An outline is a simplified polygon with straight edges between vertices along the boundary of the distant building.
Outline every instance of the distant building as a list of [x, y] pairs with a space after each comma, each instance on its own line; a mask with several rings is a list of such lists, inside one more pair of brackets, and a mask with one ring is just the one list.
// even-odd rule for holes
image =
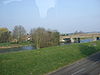
[[26, 37], [26, 41], [30, 41], [31, 39], [31, 35], [27, 34]]

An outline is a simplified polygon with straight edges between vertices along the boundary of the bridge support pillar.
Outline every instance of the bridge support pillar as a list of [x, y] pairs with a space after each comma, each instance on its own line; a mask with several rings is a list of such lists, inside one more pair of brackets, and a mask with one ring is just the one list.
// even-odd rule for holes
[[75, 40], [72, 38], [70, 38], [72, 44], [73, 43], [74, 43]]
[[72, 44], [73, 43], [80, 43], [80, 38], [70, 38]]
[[77, 38], [77, 42], [80, 43], [80, 38]]
[[100, 40], [100, 38], [98, 37], [95, 38], [98, 40]]
[[79, 38], [74, 38], [74, 42], [76, 43], [80, 43], [80, 38], [78, 37]]

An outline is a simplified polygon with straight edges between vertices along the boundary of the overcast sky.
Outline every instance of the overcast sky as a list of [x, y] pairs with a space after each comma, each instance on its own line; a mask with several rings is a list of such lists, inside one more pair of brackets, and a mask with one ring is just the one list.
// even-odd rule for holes
[[31, 28], [43, 27], [49, 29], [53, 29], [57, 30], [62, 33], [64, 32], [66, 33], [75, 32], [76, 30], [80, 31], [89, 32], [96, 31], [100, 31], [100, 0], [0, 0], [0, 27], [7, 27], [11, 29], [16, 25], [23, 25], [28, 32]]

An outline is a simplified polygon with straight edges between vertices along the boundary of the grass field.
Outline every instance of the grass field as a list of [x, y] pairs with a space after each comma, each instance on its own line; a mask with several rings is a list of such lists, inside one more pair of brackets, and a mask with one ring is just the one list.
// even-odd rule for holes
[[20, 46], [31, 45], [33, 43], [29, 42], [23, 42], [17, 43], [13, 42], [10, 42], [6, 43], [0, 43], [0, 47], [6, 47], [4, 48], [9, 47], [19, 46], [20, 48]]
[[12, 44], [10, 43], [0, 43], [0, 47], [5, 46], [10, 46]]
[[13, 53], [0, 54], [0, 75], [42, 75], [47, 74], [47, 73], [55, 70], [59, 68], [72, 63], [80, 59], [90, 55], [98, 51], [100, 51], [100, 41], [98, 41], [94, 42], [81, 44], [75, 44], [69, 45], [59, 46], [44, 48], [38, 50], [28, 51], [15, 52]]

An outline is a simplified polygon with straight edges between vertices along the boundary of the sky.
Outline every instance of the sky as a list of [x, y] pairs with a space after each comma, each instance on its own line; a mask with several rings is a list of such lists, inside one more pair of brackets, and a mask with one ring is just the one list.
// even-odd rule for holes
[[14, 30], [13, 29], [15, 25], [20, 25], [24, 26], [27, 31], [29, 32], [31, 28], [43, 27], [44, 28], [53, 30], [57, 30], [62, 33], [71, 33], [76, 31], [91, 32], [96, 31], [100, 31], [100, 0], [0, 0], [0, 27], [6, 27], [10, 29], [10, 30]]

